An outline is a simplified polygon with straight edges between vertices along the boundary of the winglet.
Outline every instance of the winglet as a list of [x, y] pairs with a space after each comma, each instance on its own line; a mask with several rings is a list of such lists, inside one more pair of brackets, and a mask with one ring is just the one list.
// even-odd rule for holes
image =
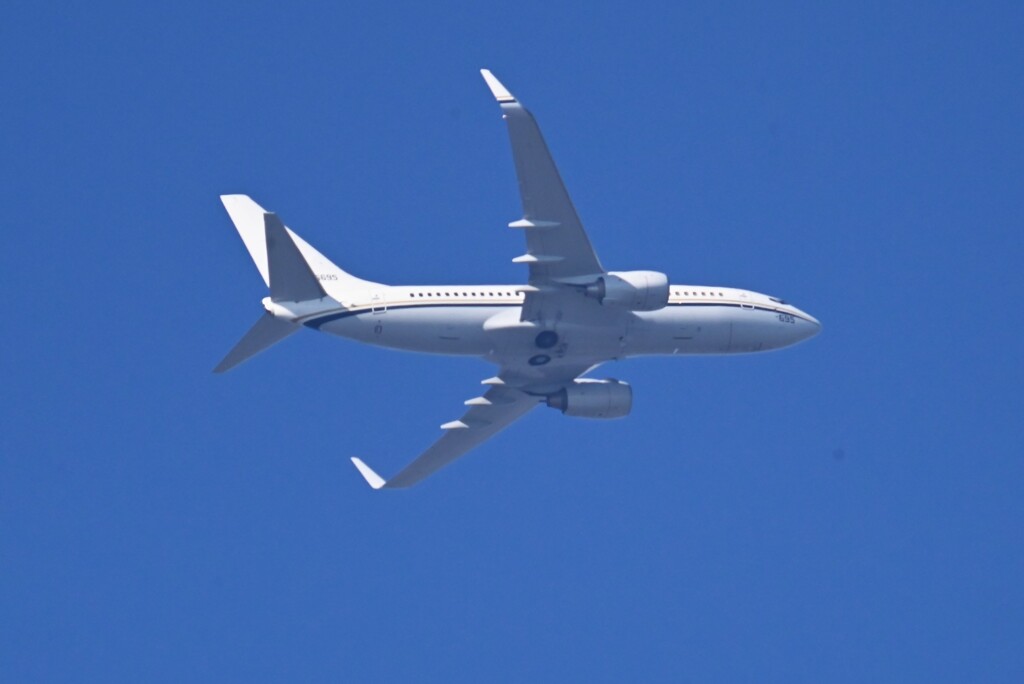
[[387, 482], [375, 472], [360, 459], [352, 456], [351, 460], [360, 473], [371, 487], [375, 490], [381, 489]]
[[481, 69], [481, 74], [495, 98], [499, 103], [510, 102], [516, 102], [517, 100], [497, 78], [487, 69]]

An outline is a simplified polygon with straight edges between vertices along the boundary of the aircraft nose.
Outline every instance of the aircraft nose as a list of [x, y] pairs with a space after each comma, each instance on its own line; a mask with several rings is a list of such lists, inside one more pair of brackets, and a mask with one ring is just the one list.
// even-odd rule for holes
[[802, 339], [808, 339], [815, 336], [821, 332], [822, 326], [819, 320], [808, 314], [801, 312], [804, 319], [803, 325], [800, 326], [803, 333]]

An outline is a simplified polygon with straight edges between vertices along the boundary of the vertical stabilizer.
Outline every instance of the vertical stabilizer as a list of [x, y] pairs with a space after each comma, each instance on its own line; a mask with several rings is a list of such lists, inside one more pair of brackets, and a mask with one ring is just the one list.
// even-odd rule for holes
[[[334, 305], [356, 292], [366, 291], [379, 285], [355, 277], [343, 271], [283, 224], [277, 215], [267, 211], [246, 195], [222, 195], [221, 200], [270, 292], [270, 300], [274, 302], [301, 302], [331, 298], [325, 305]], [[298, 331], [302, 327], [287, 317], [278, 318], [268, 312], [261, 317], [217, 366], [214, 371], [221, 374]]]
[[265, 210], [248, 196], [244, 195], [224, 195], [220, 198], [265, 283], [269, 286], [269, 276], [265, 236], [264, 219]]
[[264, 213], [266, 251], [268, 264], [268, 274], [270, 294], [272, 301], [303, 301], [323, 298], [327, 296], [313, 272], [277, 215], [272, 213]]
[[[224, 195], [220, 198], [264, 281], [270, 287], [270, 267], [267, 248], [265, 215], [269, 213], [248, 196], [239, 194], [237, 195]], [[284, 231], [312, 272], [318, 276], [330, 296], [338, 298], [345, 292], [378, 287], [378, 284], [355, 277], [337, 266], [286, 226], [282, 226]]]

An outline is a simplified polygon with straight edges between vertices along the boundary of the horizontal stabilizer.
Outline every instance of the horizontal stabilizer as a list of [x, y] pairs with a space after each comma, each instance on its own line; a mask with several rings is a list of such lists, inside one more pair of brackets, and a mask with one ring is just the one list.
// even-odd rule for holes
[[277, 318], [267, 311], [214, 369], [214, 373], [223, 373], [289, 336], [300, 329], [299, 325], [283, 319]]

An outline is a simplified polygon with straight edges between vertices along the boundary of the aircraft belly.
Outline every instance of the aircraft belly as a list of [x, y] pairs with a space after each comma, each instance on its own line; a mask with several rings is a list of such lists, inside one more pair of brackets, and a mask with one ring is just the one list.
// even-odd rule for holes
[[373, 313], [367, 312], [345, 317], [325, 324], [321, 327], [322, 331], [375, 345], [410, 351], [451, 355], [466, 355], [481, 356], [487, 354], [490, 349], [490, 342], [483, 329], [483, 322], [504, 307], [428, 307], [392, 308], [384, 312]]
[[629, 333], [628, 355], [721, 354], [751, 353], [781, 348], [794, 342], [793, 317], [758, 308], [726, 305], [716, 306], [671, 305], [659, 311], [637, 314]]
[[734, 344], [734, 327], [739, 309], [733, 307], [705, 306], [669, 306], [659, 311], [636, 314], [636, 319], [630, 329], [628, 355], [722, 354], [744, 351], [736, 348]]
[[[319, 326], [322, 331], [375, 345], [403, 350], [437, 354], [534, 359], [539, 363], [546, 357], [552, 360], [575, 358], [611, 359], [630, 356], [746, 353], [776, 349], [794, 343], [792, 325], [787, 326], [774, 311], [725, 305], [671, 305], [658, 311], [633, 313], [627, 317], [611, 317], [604, 325], [593, 322], [585, 325], [560, 322], [547, 326], [519, 321], [519, 307], [481, 306], [394, 307], [385, 311], [365, 312], [343, 316]], [[551, 347], [537, 347], [537, 335], [546, 329], [557, 333], [557, 342]]]

